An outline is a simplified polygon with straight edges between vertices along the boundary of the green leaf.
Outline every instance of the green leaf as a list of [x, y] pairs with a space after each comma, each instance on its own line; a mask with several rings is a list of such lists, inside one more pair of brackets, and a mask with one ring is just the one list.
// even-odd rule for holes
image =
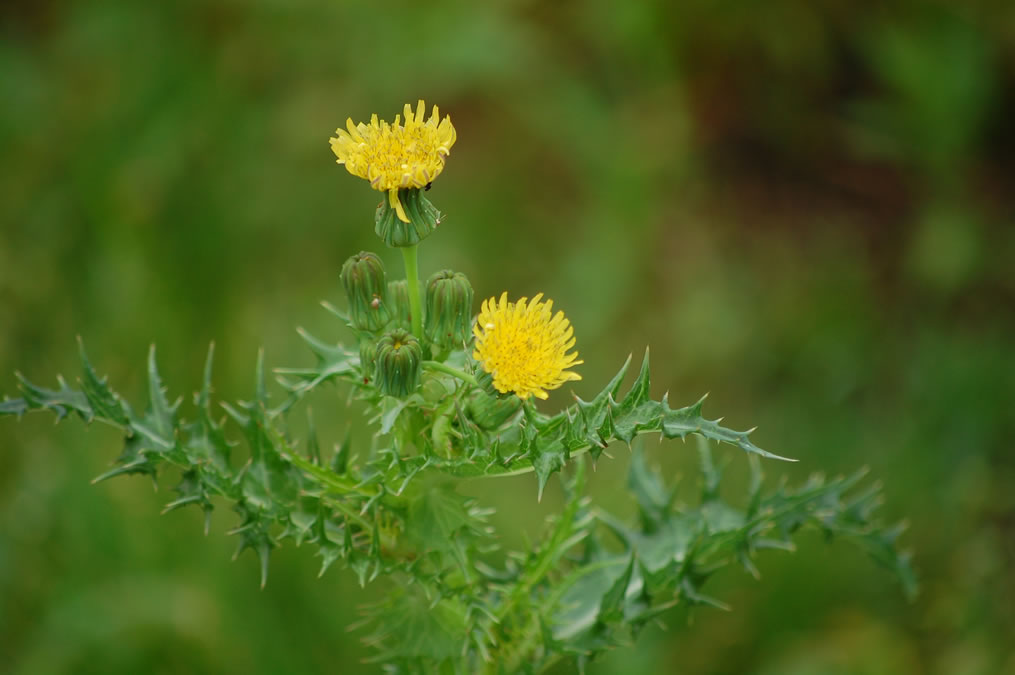
[[297, 331], [300, 336], [309, 346], [317, 358], [317, 366], [312, 368], [278, 368], [274, 370], [283, 386], [301, 397], [323, 383], [337, 379], [344, 379], [351, 382], [359, 383], [359, 354], [340, 345], [331, 345], [316, 338], [303, 329], [298, 327]]
[[666, 488], [662, 479], [657, 472], [650, 470], [645, 461], [645, 452], [640, 448], [635, 448], [632, 454], [628, 477], [628, 488], [637, 500], [644, 522], [648, 528], [653, 528], [663, 521], [668, 513], [674, 496], [674, 491]]
[[[462, 450], [461, 455], [441, 458], [432, 463], [434, 468], [449, 474], [462, 477], [513, 474], [536, 471], [540, 489], [554, 472], [559, 471], [573, 455], [588, 452], [595, 460], [611, 441], [620, 440], [630, 443], [636, 436], [647, 433], [658, 433], [667, 438], [682, 438], [693, 433], [707, 439], [735, 445], [748, 453], [772, 459], [791, 460], [760, 449], [749, 440], [750, 431], [740, 432], [721, 426], [718, 420], [707, 420], [702, 415], [704, 397], [694, 404], [676, 410], [670, 409], [665, 395], [660, 402], [649, 399], [649, 360], [647, 351], [640, 373], [619, 404], [616, 398], [630, 363], [630, 357], [602, 391], [590, 401], [581, 400], [549, 419], [526, 405], [525, 424], [496, 432], [485, 432], [461, 436]], [[502, 460], [478, 465], [473, 458], [488, 456], [494, 447]]]
[[449, 550], [454, 547], [455, 536], [462, 530], [474, 527], [475, 523], [469, 512], [468, 499], [454, 492], [454, 487], [447, 484], [434, 484], [426, 486], [410, 498], [408, 506], [408, 516], [407, 523], [409, 537], [424, 549], [437, 550]]
[[81, 381], [83, 391], [95, 415], [108, 420], [120, 426], [127, 426], [130, 422], [130, 416], [119, 397], [107, 386], [107, 379], [98, 377], [87, 357], [82, 340], [78, 337], [79, 354], [83, 369], [83, 375]]
[[550, 476], [564, 467], [566, 457], [565, 446], [558, 440], [553, 440], [547, 445], [539, 444], [531, 451], [534, 455], [533, 466], [536, 473], [538, 484], [537, 500], [541, 501], [544, 488]]
[[396, 589], [383, 605], [372, 609], [371, 614], [376, 624], [376, 630], [366, 639], [380, 651], [371, 661], [397, 661], [406, 658], [414, 662], [424, 659], [439, 663], [460, 657], [469, 635], [465, 605], [453, 598], [444, 598], [432, 603], [417, 589], [404, 590]]
[[612, 583], [600, 601], [599, 611], [597, 615], [597, 621], [604, 624], [612, 624], [622, 622], [624, 618], [624, 608], [627, 591], [630, 584], [636, 556], [632, 554], [629, 558], [626, 568]]
[[29, 410], [29, 406], [24, 399], [8, 399], [6, 398], [2, 401], [0, 401], [0, 415], [17, 415], [19, 417]]
[[23, 395], [23, 399], [17, 399], [0, 409], [0, 413], [20, 415], [27, 411], [40, 409], [49, 410], [56, 414], [58, 420], [62, 420], [69, 412], [74, 411], [84, 421], [89, 422], [93, 419], [94, 413], [86, 397], [83, 393], [71, 389], [61, 376], [57, 378], [60, 389], [52, 390], [37, 386], [28, 381], [20, 372], [15, 372], [16, 377]]

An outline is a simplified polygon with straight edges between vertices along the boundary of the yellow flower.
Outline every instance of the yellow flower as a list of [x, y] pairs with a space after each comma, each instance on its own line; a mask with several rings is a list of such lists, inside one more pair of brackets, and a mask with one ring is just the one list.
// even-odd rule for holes
[[542, 294], [538, 294], [529, 301], [523, 297], [517, 303], [509, 302], [505, 291], [498, 302], [496, 298], [485, 299], [474, 327], [475, 343], [474, 357], [492, 377], [495, 388], [501, 393], [514, 392], [521, 400], [533, 395], [541, 399], [547, 399], [546, 390], [558, 388], [567, 381], [580, 380], [581, 376], [566, 369], [583, 363], [576, 352], [566, 353], [575, 346], [572, 327], [561, 311], [551, 314], [552, 300], [541, 302]]
[[336, 129], [337, 137], [330, 138], [330, 144], [339, 164], [344, 164], [351, 174], [369, 180], [373, 189], [387, 192], [391, 208], [395, 209], [400, 221], [409, 222], [398, 196], [398, 189], [423, 188], [439, 176], [456, 138], [456, 132], [448, 115], [440, 121], [438, 107], [434, 105], [431, 117], [424, 121], [425, 111], [424, 100], [419, 100], [415, 114], [408, 103], [404, 108], [404, 126], [397, 114], [392, 124], [379, 120], [376, 114], [372, 115], [370, 124], [360, 123], [355, 125], [350, 117], [347, 121], [347, 129]]

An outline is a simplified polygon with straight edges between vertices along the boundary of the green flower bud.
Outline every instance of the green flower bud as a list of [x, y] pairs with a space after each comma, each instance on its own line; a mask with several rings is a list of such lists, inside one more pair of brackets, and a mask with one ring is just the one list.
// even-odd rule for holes
[[430, 277], [426, 287], [426, 305], [424, 333], [428, 341], [441, 349], [448, 349], [461, 346], [471, 335], [473, 292], [470, 282], [464, 274], [443, 270]]
[[409, 297], [408, 285], [406, 279], [402, 279], [389, 282], [388, 286], [389, 308], [395, 323], [396, 327], [402, 328], [406, 330], [411, 330], [411, 306]]
[[363, 376], [365, 381], [373, 379], [375, 370], [377, 351], [377, 342], [371, 338], [361, 340], [360, 347], [360, 362]]
[[385, 274], [383, 263], [374, 253], [362, 252], [349, 258], [342, 267], [341, 279], [346, 292], [353, 324], [360, 330], [375, 332], [383, 328], [391, 318], [389, 312]]
[[377, 344], [376, 361], [376, 376], [377, 384], [381, 391], [388, 395], [402, 397], [407, 395], [418, 387], [420, 379], [422, 349], [417, 339], [404, 330], [397, 329], [383, 336]]
[[443, 216], [423, 195], [423, 190], [418, 188], [404, 188], [398, 190], [398, 199], [409, 221], [405, 222], [400, 218], [396, 209], [391, 207], [390, 200], [386, 197], [378, 207], [375, 216], [375, 233], [390, 247], [405, 247], [417, 244], [431, 234], [440, 223]]
[[498, 396], [493, 396], [483, 391], [478, 390], [473, 392], [467, 404], [466, 412], [476, 425], [485, 430], [493, 430], [498, 428], [517, 412], [521, 405], [521, 401], [516, 395]]

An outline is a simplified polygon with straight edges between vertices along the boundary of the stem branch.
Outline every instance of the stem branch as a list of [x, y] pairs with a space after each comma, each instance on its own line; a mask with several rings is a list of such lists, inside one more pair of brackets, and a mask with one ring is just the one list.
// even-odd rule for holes
[[439, 371], [457, 378], [473, 386], [478, 386], [478, 382], [473, 375], [439, 362], [430, 360], [422, 362], [422, 366], [431, 370]]

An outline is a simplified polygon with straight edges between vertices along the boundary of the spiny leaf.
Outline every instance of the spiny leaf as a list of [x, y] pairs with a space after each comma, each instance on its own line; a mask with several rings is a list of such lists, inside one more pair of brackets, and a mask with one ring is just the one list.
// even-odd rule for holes
[[531, 451], [535, 454], [533, 465], [537, 477], [538, 487], [537, 501], [540, 501], [546, 484], [551, 475], [563, 468], [565, 461], [565, 449], [562, 443], [558, 441], [554, 441], [544, 446], [538, 446]]
[[62, 377], [57, 377], [60, 390], [51, 390], [34, 385], [19, 372], [15, 372], [16, 377], [23, 395], [23, 399], [16, 399], [4, 407], [0, 407], [0, 413], [20, 415], [27, 411], [39, 409], [49, 410], [56, 414], [58, 421], [63, 419], [70, 411], [77, 413], [80, 418], [89, 423], [93, 419], [94, 413], [85, 395], [81, 392], [73, 390], [69, 387]]
[[346, 474], [348, 467], [348, 463], [351, 451], [351, 430], [347, 428], [343, 441], [336, 446], [330, 462], [330, 468], [336, 474]]
[[421, 545], [422, 549], [441, 550], [449, 550], [454, 544], [454, 536], [463, 529], [471, 529], [476, 525], [469, 513], [467, 500], [453, 491], [453, 487], [445, 485], [431, 485], [423, 488], [409, 500], [407, 525], [409, 536]]
[[302, 329], [297, 329], [300, 335], [317, 357], [317, 366], [313, 368], [278, 368], [274, 370], [283, 386], [298, 395], [303, 395], [325, 382], [341, 377], [352, 382], [359, 382], [359, 354], [338, 345], [330, 345], [314, 337]]
[[307, 438], [307, 455], [315, 464], [319, 465], [323, 464], [321, 456], [320, 448], [313, 415], [312, 409], [308, 407], [307, 412], [308, 429]]
[[[647, 347], [639, 373], [628, 392], [621, 401], [622, 411], [628, 413], [643, 403], [650, 400], [650, 381], [649, 348]], [[612, 398], [617, 398], [614, 393]]]
[[175, 424], [175, 412], [179, 405], [179, 400], [173, 406], [168, 403], [157, 367], [155, 345], [152, 345], [149, 352], [148, 363], [149, 397], [149, 410], [146, 419], [157, 433], [164, 438], [171, 439]]
[[[418, 589], [395, 590], [383, 604], [369, 610], [377, 628], [366, 640], [380, 651], [371, 661], [388, 661], [402, 659], [420, 660], [426, 659], [432, 662], [439, 663], [459, 657], [468, 635], [468, 627], [465, 620], [466, 608], [461, 602], [453, 598], [443, 598], [432, 604]], [[434, 668], [432, 672], [451, 672]]]
[[24, 399], [5, 399], [0, 402], [0, 415], [17, 415], [19, 417], [29, 410], [29, 407]]
[[[735, 445], [749, 453], [769, 458], [793, 461], [758, 448], [749, 439], [750, 431], [740, 432], [721, 426], [718, 420], [707, 420], [701, 415], [705, 396], [694, 404], [676, 410], [670, 409], [665, 395], [660, 402], [649, 399], [648, 356], [647, 352], [640, 373], [628, 394], [618, 404], [615, 398], [630, 363], [630, 357], [603, 391], [589, 402], [576, 397], [575, 404], [549, 419], [526, 406], [526, 425], [514, 426], [494, 433], [486, 432], [461, 437], [462, 455], [436, 458], [432, 467], [449, 474], [463, 477], [484, 475], [489, 476], [536, 471], [540, 486], [544, 485], [550, 475], [561, 468], [572, 455], [588, 452], [595, 460], [610, 441], [617, 440], [630, 442], [639, 434], [660, 433], [667, 438], [684, 438], [693, 433], [708, 439]], [[468, 458], [484, 455], [496, 446], [498, 453], [509, 461], [479, 464]]]
[[604, 624], [611, 624], [620, 622], [624, 620], [624, 604], [628, 587], [630, 583], [636, 557], [632, 554], [629, 559], [626, 568], [613, 582], [602, 598], [597, 616], [597, 621]]
[[83, 391], [96, 415], [107, 419], [120, 426], [126, 426], [130, 423], [129, 415], [124, 409], [122, 401], [108, 386], [107, 379], [98, 377], [87, 357], [82, 339], [78, 336], [79, 354], [83, 370], [81, 381]]
[[647, 529], [653, 528], [664, 520], [669, 511], [674, 492], [666, 487], [658, 473], [649, 469], [645, 461], [645, 452], [640, 448], [636, 448], [632, 454], [628, 477], [628, 488], [635, 497], [639, 505], [641, 513]]

